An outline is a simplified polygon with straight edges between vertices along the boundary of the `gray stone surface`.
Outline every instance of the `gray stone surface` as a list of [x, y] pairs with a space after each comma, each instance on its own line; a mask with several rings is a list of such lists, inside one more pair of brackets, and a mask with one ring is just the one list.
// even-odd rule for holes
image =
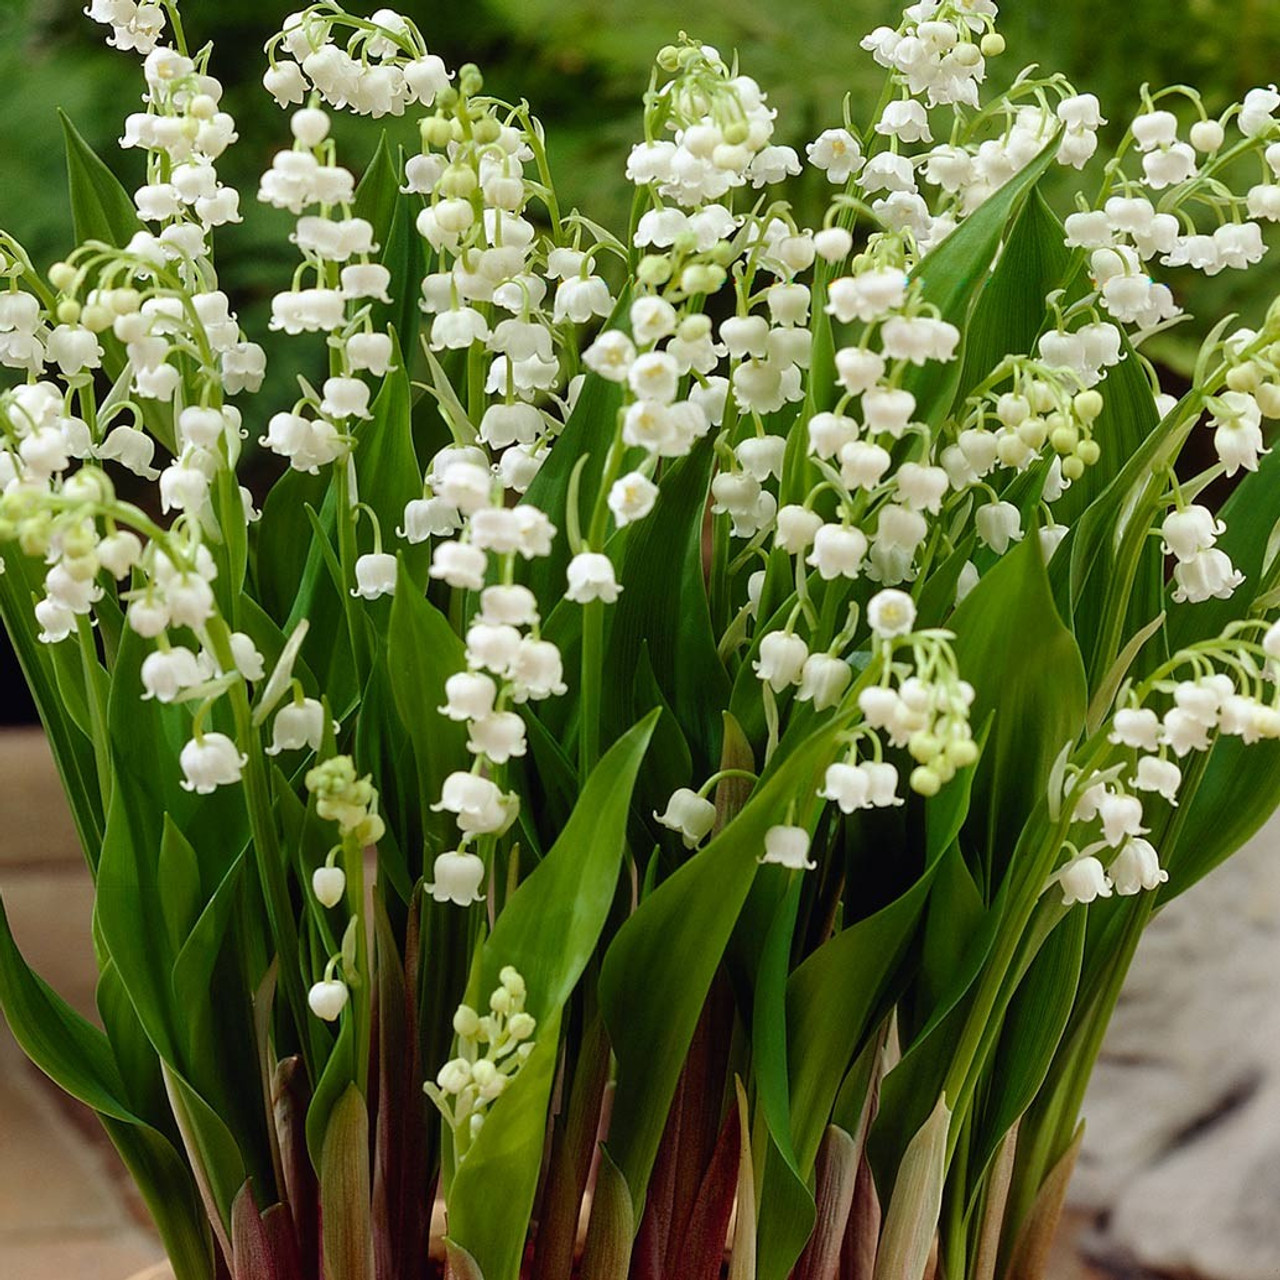
[[1102, 1258], [1163, 1274], [1223, 1280], [1276, 1280], [1280, 1275], [1280, 820], [1274, 820], [1253, 842], [1156, 918], [1143, 940], [1086, 1099], [1086, 1141], [1072, 1190], [1073, 1202], [1102, 1216], [1095, 1247]]

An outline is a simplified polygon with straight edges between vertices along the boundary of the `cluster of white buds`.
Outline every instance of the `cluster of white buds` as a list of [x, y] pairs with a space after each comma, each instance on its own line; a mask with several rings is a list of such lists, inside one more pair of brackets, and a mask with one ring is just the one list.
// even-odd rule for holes
[[[973, 687], [959, 677], [950, 632], [936, 629], [915, 630], [916, 608], [909, 594], [890, 588], [875, 595], [868, 605], [868, 621], [883, 662], [881, 682], [861, 691], [858, 703], [868, 729], [885, 733], [892, 747], [905, 747], [916, 764], [909, 778], [911, 789], [924, 796], [934, 795], [962, 769], [974, 763], [979, 755], [969, 725], [969, 710], [974, 698]], [[871, 804], [893, 802], [882, 798], [884, 791], [873, 787], [874, 777], [868, 779], [867, 799]], [[909, 665], [896, 664], [893, 657], [906, 649], [913, 659]]]
[[[380, 379], [391, 370], [394, 349], [390, 335], [376, 330], [372, 320], [373, 303], [389, 303], [390, 270], [377, 261], [372, 224], [353, 214], [354, 177], [337, 163], [328, 115], [318, 107], [308, 107], [295, 112], [291, 120], [294, 149], [277, 154], [260, 187], [259, 199], [299, 215], [293, 239], [305, 261], [295, 274], [291, 289], [273, 298], [271, 328], [289, 333], [325, 332], [333, 358], [332, 372], [318, 392], [304, 384], [302, 398], [289, 410], [274, 414], [260, 443], [288, 459], [293, 469], [317, 474], [320, 468], [348, 457], [358, 424], [369, 419], [372, 390], [364, 375]], [[359, 594], [370, 596], [365, 583], [358, 583]]]
[[[1101, 826], [1101, 839], [1079, 851], [1071, 844], [1073, 857], [1050, 881], [1060, 885], [1067, 905], [1117, 893], [1123, 896], [1157, 888], [1169, 879], [1146, 835], [1143, 794], [1176, 807], [1186, 756], [1210, 751], [1218, 734], [1237, 737], [1246, 743], [1280, 739], [1280, 624], [1255, 619], [1233, 624], [1222, 637], [1178, 654], [1140, 688], [1123, 690], [1106, 740], [1125, 757], [1121, 764], [1068, 776], [1066, 787], [1073, 823]], [[1186, 524], [1174, 526], [1173, 538], [1205, 532], [1194, 513]], [[1156, 693], [1169, 699], [1163, 714], [1146, 703]]]
[[[566, 690], [559, 648], [541, 636], [538, 604], [531, 590], [513, 581], [516, 559], [549, 555], [556, 531], [542, 511], [527, 503], [509, 507], [501, 504], [502, 486], [486, 464], [483, 452], [473, 447], [454, 447], [437, 456], [428, 480], [434, 496], [421, 500], [452, 524], [454, 517], [465, 521], [459, 539], [436, 542], [430, 575], [457, 589], [479, 592], [481, 605], [466, 634], [467, 669], [448, 677], [441, 714], [468, 727], [468, 748], [476, 759], [471, 772], [456, 771], [447, 778], [435, 810], [453, 812], [463, 837], [459, 847], [436, 857], [433, 881], [426, 886], [436, 899], [466, 906], [483, 896], [484, 860], [468, 846], [478, 838], [498, 835], [508, 829], [518, 813], [518, 798], [499, 785], [508, 761], [526, 754], [525, 722], [513, 706], [562, 694]], [[490, 555], [494, 557], [500, 581], [486, 587]]]
[[85, 14], [94, 21], [112, 28], [112, 33], [108, 38], [108, 44], [123, 50], [134, 50], [143, 54], [150, 54], [157, 44], [166, 24], [166, 14], [162, 5], [154, 0], [91, 0]]
[[198, 61], [162, 45], [151, 52], [144, 63], [146, 112], [129, 116], [120, 146], [141, 148], [147, 152], [147, 181], [135, 192], [135, 205], [141, 221], [162, 227], [159, 238], [174, 256], [192, 263], [207, 255], [206, 235], [212, 228], [240, 221], [238, 190], [219, 183], [215, 163], [237, 137], [234, 118], [219, 107], [223, 91], [220, 82], [206, 72], [207, 52]]
[[895, 84], [902, 86], [909, 99], [924, 96], [929, 107], [947, 104], [978, 105], [978, 87], [986, 77], [985, 59], [1003, 52], [1004, 41], [993, 29], [998, 6], [991, 0], [926, 0], [908, 6], [899, 28], [878, 27], [860, 42], [880, 65], [890, 70]]
[[385, 825], [378, 812], [378, 796], [370, 776], [360, 777], [350, 756], [335, 756], [309, 769], [304, 780], [308, 791], [314, 797], [318, 814], [323, 819], [337, 823], [341, 836], [362, 847], [376, 844], [385, 833]]
[[441, 1067], [434, 1082], [424, 1083], [424, 1091], [430, 1096], [453, 1133], [457, 1159], [464, 1159], [469, 1147], [482, 1130], [490, 1105], [504, 1094], [535, 1048], [536, 1019], [525, 1011], [527, 993], [524, 979], [514, 967], [507, 965], [499, 973], [499, 985], [489, 997], [489, 1012], [483, 1015], [467, 1004], [460, 1005], [452, 1021], [457, 1038], [457, 1055]]
[[[1280, 176], [1280, 121], [1274, 116], [1280, 97], [1273, 89], [1254, 89], [1217, 119], [1208, 118], [1198, 93], [1179, 85], [1153, 96], [1143, 91], [1143, 109], [1133, 120], [1117, 157], [1108, 165], [1108, 183], [1097, 208], [1084, 205], [1066, 219], [1067, 246], [1090, 251], [1090, 272], [1100, 305], [1118, 322], [1135, 328], [1135, 339], [1176, 319], [1181, 312], [1168, 285], [1152, 280], [1151, 265], [1157, 258], [1164, 267], [1190, 267], [1211, 276], [1225, 269], [1246, 269], [1261, 260], [1266, 250], [1258, 219], [1280, 219], [1280, 188], [1273, 180], [1257, 184], [1244, 194], [1233, 192], [1227, 181], [1241, 157], [1254, 153], [1264, 158], [1269, 178]], [[1184, 97], [1197, 117], [1181, 140], [1182, 120], [1164, 104]], [[1217, 225], [1205, 230], [1192, 214], [1199, 209], [1211, 210]], [[1127, 174], [1123, 163], [1131, 154], [1140, 157], [1141, 174]], [[1240, 141], [1228, 142], [1228, 127], [1233, 123], [1239, 129]]]
[[647, 100], [646, 141], [633, 147], [627, 163], [627, 177], [639, 186], [655, 185], [661, 197], [689, 209], [723, 198], [735, 188], [751, 183], [756, 188], [800, 172], [799, 158], [790, 147], [771, 145], [774, 114], [758, 84], [747, 75], [736, 74], [713, 47], [684, 38], [680, 44], [664, 48], [658, 55], [657, 68], [670, 78], [652, 89]]
[[323, 2], [287, 16], [281, 32], [266, 46], [271, 62], [262, 83], [281, 106], [303, 102], [310, 92], [318, 93], [330, 106], [377, 118], [387, 115], [402, 115], [409, 104], [429, 106], [448, 85], [450, 76], [440, 57], [429, 53], [419, 30], [412, 20], [389, 8], [378, 9], [369, 19], [355, 18]]

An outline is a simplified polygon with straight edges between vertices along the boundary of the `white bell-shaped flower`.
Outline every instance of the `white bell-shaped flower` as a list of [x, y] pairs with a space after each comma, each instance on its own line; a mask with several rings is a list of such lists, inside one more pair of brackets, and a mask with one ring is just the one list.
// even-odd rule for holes
[[343, 982], [336, 980], [324, 980], [313, 985], [308, 994], [308, 1004], [312, 1012], [319, 1018], [328, 1022], [336, 1022], [349, 1002], [349, 990]]
[[799, 682], [805, 663], [809, 656], [808, 646], [801, 637], [787, 631], [774, 631], [764, 636], [760, 643], [758, 659], [753, 663], [753, 668], [760, 680], [768, 683], [775, 693]]
[[660, 814], [655, 812], [654, 817], [661, 825], [680, 834], [686, 847], [691, 849], [696, 847], [710, 832], [716, 820], [716, 809], [712, 802], [688, 788], [678, 788], [670, 797], [666, 810]]
[[869, 545], [865, 535], [859, 528], [833, 524], [824, 524], [815, 532], [812, 551], [805, 562], [816, 568], [823, 580], [829, 581], [839, 577], [858, 578]]
[[816, 867], [816, 862], [809, 860], [810, 840], [809, 834], [804, 828], [788, 825], [775, 825], [767, 830], [764, 841], [765, 851], [760, 862], [777, 864], [795, 870], [810, 870]]
[[1063, 895], [1063, 905], [1070, 906], [1078, 903], [1087, 904], [1097, 899], [1110, 897], [1112, 893], [1112, 884], [1102, 863], [1095, 857], [1088, 856], [1076, 859], [1065, 867], [1057, 876]]
[[1128, 840], [1111, 864], [1109, 871], [1116, 893], [1122, 896], [1133, 896], [1144, 890], [1151, 891], [1168, 881], [1168, 873], [1160, 867], [1157, 850], [1147, 841], [1139, 838]]
[[433, 812], [448, 811], [455, 814], [459, 828], [465, 833], [490, 834], [502, 831], [514, 815], [513, 808], [514, 796], [505, 795], [493, 781], [473, 773], [455, 771], [448, 776], [443, 784], [441, 801], [431, 806]]
[[163, 703], [170, 703], [186, 688], [201, 682], [203, 676], [197, 656], [194, 652], [184, 646], [176, 646], [166, 650], [159, 650], [148, 655], [142, 663], [140, 677], [145, 691], [143, 695], [144, 700], [154, 699]]
[[324, 865], [314, 870], [312, 878], [312, 891], [318, 902], [325, 908], [332, 908], [342, 901], [346, 890], [346, 875], [341, 867]]
[[180, 751], [180, 765], [184, 774], [183, 789], [200, 794], [211, 794], [218, 786], [237, 784], [248, 757], [239, 751], [234, 741], [222, 733], [210, 732], [188, 741]]
[[812, 701], [816, 711], [828, 710], [838, 704], [852, 679], [852, 670], [844, 660], [829, 654], [811, 654], [804, 663], [797, 698], [801, 702]]
[[526, 752], [525, 724], [520, 715], [513, 712], [493, 712], [470, 722], [468, 748], [473, 754], [482, 755], [495, 764], [503, 764], [514, 757], [523, 757]]
[[357, 586], [351, 591], [353, 595], [370, 600], [394, 593], [397, 579], [397, 557], [388, 553], [368, 553], [357, 558], [354, 566]]
[[612, 485], [607, 501], [616, 523], [620, 527], [645, 517], [653, 510], [658, 494], [658, 486], [640, 472], [632, 472], [621, 477]]
[[497, 686], [490, 676], [476, 672], [459, 672], [447, 678], [445, 685], [446, 705], [438, 708], [439, 713], [456, 722], [482, 718], [492, 713], [497, 694]]
[[1116, 712], [1113, 721], [1113, 728], [1107, 739], [1112, 743], [1146, 751], [1155, 751], [1160, 743], [1161, 733], [1160, 721], [1155, 711], [1148, 708], [1124, 708]]
[[300, 702], [289, 702], [277, 712], [273, 722], [273, 742], [266, 750], [267, 755], [275, 755], [288, 750], [308, 749], [314, 751], [319, 749], [324, 735], [325, 721], [323, 704], [315, 698], [305, 698]]
[[1159, 794], [1172, 804], [1176, 804], [1177, 791], [1181, 783], [1181, 769], [1172, 761], [1155, 756], [1144, 756], [1138, 760], [1136, 773], [1132, 783], [1135, 789]]
[[598, 600], [611, 604], [615, 603], [622, 588], [617, 583], [613, 565], [608, 556], [597, 552], [582, 552], [573, 557], [567, 568], [567, 586], [564, 597], [578, 604], [586, 604]]
[[1127, 837], [1145, 834], [1148, 829], [1142, 826], [1143, 810], [1141, 800], [1135, 796], [1108, 792], [1098, 805], [1098, 815], [1102, 823], [1104, 840], [1113, 847], [1118, 847]]
[[455, 588], [477, 591], [483, 589], [487, 565], [487, 556], [484, 550], [473, 544], [454, 541], [439, 542], [433, 550], [429, 576], [434, 579], [443, 581]]
[[485, 873], [484, 862], [474, 853], [452, 851], [437, 855], [433, 865], [432, 880], [424, 884], [424, 888], [437, 903], [449, 902], [464, 907], [483, 900], [484, 895], [480, 888]]
[[858, 810], [871, 807], [871, 779], [862, 766], [848, 763], [833, 763], [826, 771], [823, 788], [818, 792], [819, 796], [834, 802], [843, 813], [850, 814]]
[[915, 625], [916, 615], [915, 602], [909, 594], [903, 591], [891, 588], [879, 592], [869, 601], [867, 613], [868, 621], [874, 634], [881, 638], [890, 638], [909, 634]]

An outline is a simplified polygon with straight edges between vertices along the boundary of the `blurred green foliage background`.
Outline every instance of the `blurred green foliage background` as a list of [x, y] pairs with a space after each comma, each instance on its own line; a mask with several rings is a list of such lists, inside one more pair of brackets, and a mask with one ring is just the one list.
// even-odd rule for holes
[[[451, 65], [477, 61], [495, 94], [528, 98], [546, 125], [562, 201], [617, 229], [624, 227], [629, 198], [621, 173], [626, 151], [640, 130], [640, 101], [654, 51], [682, 29], [740, 55], [743, 68], [760, 81], [779, 110], [779, 139], [797, 146], [840, 118], [843, 96], [851, 93], [853, 119], [865, 122], [879, 95], [883, 75], [857, 41], [879, 22], [895, 23], [900, 4], [888, 0], [419, 0], [400, 6], [417, 20], [432, 46]], [[1210, 111], [1218, 111], [1253, 85], [1280, 78], [1280, 0], [1008, 0], [1000, 23], [1010, 49], [991, 69], [997, 81], [1031, 62], [1060, 71], [1100, 97], [1114, 137], [1135, 109], [1140, 84], [1190, 83], [1202, 88]], [[45, 264], [68, 249], [71, 237], [57, 110], [61, 107], [128, 183], [140, 177], [140, 156], [114, 149], [122, 118], [136, 103], [140, 87], [135, 56], [110, 50], [74, 0], [0, 0], [0, 220]], [[284, 118], [260, 87], [264, 41], [299, 0], [185, 0], [186, 26], [192, 42], [216, 41], [213, 71], [223, 80], [242, 139], [222, 163], [223, 179], [241, 186], [246, 224], [218, 232], [221, 267], [248, 327], [261, 337], [267, 301], [294, 260], [288, 215], [265, 209], [254, 200], [257, 177], [288, 136]], [[1280, 265], [1266, 264], [1243, 281], [1237, 273], [1179, 281], [1178, 288], [1199, 316], [1216, 318], [1229, 308], [1253, 316], [1280, 288]], [[343, 121], [338, 130], [346, 163], [359, 171], [385, 123], [394, 140], [416, 146], [411, 123]], [[801, 214], [818, 217], [824, 188], [814, 174], [794, 193]], [[1077, 188], [1093, 193], [1097, 178], [1068, 171], [1055, 175], [1061, 207]], [[1165, 341], [1162, 355], [1176, 367], [1193, 334]], [[283, 387], [297, 350], [275, 366], [273, 384]], [[372, 12], [376, 3], [352, 3], [357, 12]]]

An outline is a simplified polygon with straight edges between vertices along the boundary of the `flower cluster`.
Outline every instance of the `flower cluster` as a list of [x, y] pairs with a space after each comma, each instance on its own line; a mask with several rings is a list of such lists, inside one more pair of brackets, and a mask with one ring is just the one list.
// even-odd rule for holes
[[[1223, 637], [1179, 654], [1144, 684], [1123, 694], [1110, 724], [1106, 742], [1125, 758], [1122, 764], [1082, 772], [1067, 781], [1072, 822], [1086, 827], [1101, 826], [1101, 839], [1080, 849], [1070, 843], [1072, 858], [1054, 875], [1067, 905], [1117, 893], [1123, 896], [1157, 888], [1169, 879], [1148, 836], [1142, 795], [1176, 807], [1187, 757], [1210, 751], [1218, 734], [1236, 737], [1247, 743], [1280, 739], [1280, 625], [1253, 620], [1232, 625]], [[1174, 526], [1174, 538], [1201, 522], [1191, 507], [1188, 522]], [[1147, 702], [1157, 695], [1168, 704], [1161, 713]]]
[[516, 969], [509, 965], [500, 970], [499, 985], [489, 997], [489, 1013], [482, 1015], [466, 1003], [459, 1006], [452, 1022], [457, 1038], [458, 1055], [441, 1066], [434, 1082], [423, 1085], [453, 1131], [458, 1158], [462, 1159], [482, 1128], [489, 1108], [507, 1089], [535, 1048], [536, 1020], [524, 1010], [527, 996], [525, 981]]

